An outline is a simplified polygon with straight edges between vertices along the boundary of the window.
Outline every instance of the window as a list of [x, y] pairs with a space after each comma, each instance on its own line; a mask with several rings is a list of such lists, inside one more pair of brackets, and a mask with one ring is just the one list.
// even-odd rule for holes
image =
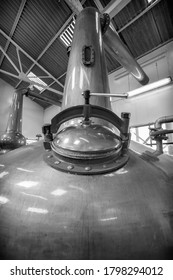
[[75, 24], [75, 18], [73, 18], [73, 20], [63, 32], [60, 36], [60, 38], [63, 43], [63, 45], [64, 43], [66, 47], [70, 46], [72, 42], [74, 30]]
[[40, 84], [40, 86], [36, 85], [33, 86], [35, 87], [41, 91], [43, 88], [42, 86], [41, 88], [41, 85], [46, 86], [48, 86], [46, 83], [39, 78], [32, 72], [30, 72], [27, 76], [30, 80], [36, 82], [38, 84]]

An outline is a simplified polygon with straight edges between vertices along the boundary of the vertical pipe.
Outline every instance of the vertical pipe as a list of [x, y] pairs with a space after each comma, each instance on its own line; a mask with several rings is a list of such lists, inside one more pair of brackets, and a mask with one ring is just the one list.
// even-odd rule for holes
[[16, 90], [14, 93], [13, 99], [12, 103], [8, 120], [6, 131], [6, 133], [22, 133], [22, 120], [23, 102], [23, 94], [19, 91]]
[[[68, 66], [65, 86], [64, 95], [62, 106], [62, 110], [69, 107], [77, 105], [84, 105], [84, 99], [81, 94], [84, 90], [90, 90], [90, 92], [94, 92], [109, 93], [110, 91], [108, 81], [107, 69], [105, 61], [105, 57], [102, 39], [101, 27], [100, 22], [100, 13], [94, 8], [90, 7], [83, 10], [78, 16], [75, 26], [75, 28]], [[94, 105], [98, 105], [107, 108], [111, 108], [110, 102], [109, 98], [103, 97], [91, 97], [90, 103]], [[90, 64], [84, 63], [84, 57], [87, 56], [87, 47], [92, 49], [93, 53], [94, 61]]]
[[14, 93], [12, 103], [10, 110], [7, 126], [5, 133], [0, 137], [0, 143], [1, 153], [4, 153], [22, 146], [26, 144], [26, 140], [25, 138], [22, 134], [22, 120], [23, 100], [23, 95], [21, 91], [17, 89]]
[[[168, 146], [168, 154], [173, 156], [173, 145], [171, 144], [169, 145]], [[166, 123], [166, 129], [171, 130], [173, 130], [173, 122], [171, 123]], [[168, 138], [167, 142], [171, 142], [172, 144], [173, 140], [173, 133], [171, 134], [166, 135], [168, 136]]]

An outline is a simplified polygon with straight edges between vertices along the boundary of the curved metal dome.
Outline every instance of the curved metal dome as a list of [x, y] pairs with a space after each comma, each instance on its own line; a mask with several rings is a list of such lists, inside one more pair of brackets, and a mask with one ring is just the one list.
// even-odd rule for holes
[[77, 158], [91, 158], [95, 157], [99, 158], [104, 156], [109, 155], [118, 151], [122, 145], [121, 146], [121, 141], [120, 137], [116, 136], [110, 129], [103, 126], [97, 124], [89, 125], [79, 125], [74, 126], [70, 126], [64, 129], [57, 134], [54, 139], [52, 144], [52, 148], [55, 152], [59, 152], [61, 155]]
[[0, 236], [0, 259], [64, 259], [68, 260], [81, 259], [114, 259], [172, 259], [173, 253], [173, 239], [172, 216], [173, 197], [171, 173], [167, 174], [160, 169], [161, 162], [171, 170], [173, 162], [169, 162], [166, 156], [155, 162], [149, 162], [141, 158], [137, 153], [130, 151], [130, 159], [125, 166], [114, 172], [106, 174], [91, 176], [83, 176], [64, 173], [48, 166], [43, 160], [43, 152], [42, 141], [12, 151], [0, 157], [1, 184], [0, 193], [0, 202], [1, 208], [0, 223], [1, 227]]

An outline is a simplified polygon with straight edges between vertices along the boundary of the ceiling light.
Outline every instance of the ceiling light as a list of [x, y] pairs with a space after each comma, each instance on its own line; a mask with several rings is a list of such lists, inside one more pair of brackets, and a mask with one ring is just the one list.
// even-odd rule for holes
[[168, 84], [172, 82], [172, 78], [171, 77], [167, 77], [169, 78], [162, 79], [158, 81], [147, 85], [136, 89], [128, 92], [127, 91], [128, 97], [130, 97], [140, 94], [144, 93], [149, 91], [163, 86]]

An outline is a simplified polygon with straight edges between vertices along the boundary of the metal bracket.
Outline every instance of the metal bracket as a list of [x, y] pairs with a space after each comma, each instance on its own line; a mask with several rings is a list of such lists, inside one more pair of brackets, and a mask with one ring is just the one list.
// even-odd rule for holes
[[102, 34], [104, 34], [109, 26], [110, 22], [110, 18], [109, 14], [105, 13], [101, 16], [103, 17], [100, 17], [100, 21], [102, 30]]

